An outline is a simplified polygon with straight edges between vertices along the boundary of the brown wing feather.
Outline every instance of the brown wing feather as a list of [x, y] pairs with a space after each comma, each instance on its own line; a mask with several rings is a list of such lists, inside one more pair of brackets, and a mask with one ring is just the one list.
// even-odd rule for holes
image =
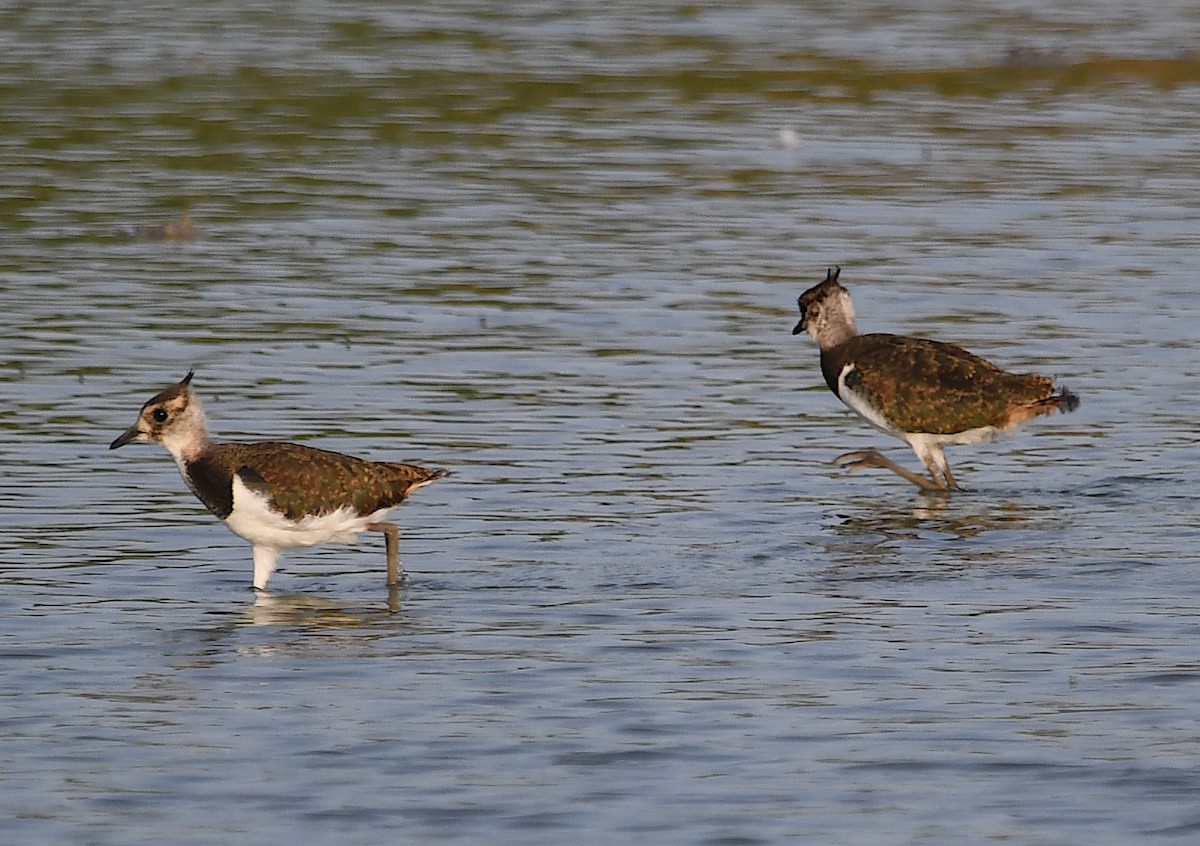
[[373, 462], [342, 454], [296, 444], [267, 442], [254, 444], [222, 444], [214, 449], [232, 473], [240, 473], [245, 484], [270, 496], [273, 507], [294, 520], [317, 510], [316, 503], [320, 500], [326, 512], [349, 506], [362, 515], [399, 504], [416, 487], [447, 475], [444, 470], [430, 470], [412, 465], [384, 462]]
[[838, 349], [838, 373], [845, 363], [852, 362], [858, 367], [852, 387], [865, 394], [869, 402], [885, 411], [893, 424], [903, 431], [942, 434], [955, 433], [986, 426], [1007, 428], [1016, 409], [1046, 400], [1053, 395], [1053, 381], [1043, 376], [1008, 373], [982, 358], [954, 345], [930, 340], [900, 336], [876, 334], [857, 336]]

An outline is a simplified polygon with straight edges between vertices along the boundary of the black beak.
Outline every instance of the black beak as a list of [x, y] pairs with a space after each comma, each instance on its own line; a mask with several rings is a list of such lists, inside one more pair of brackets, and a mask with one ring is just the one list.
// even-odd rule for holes
[[115, 439], [110, 445], [109, 449], [115, 449], [125, 445], [135, 440], [139, 434], [137, 427], [135, 426], [127, 430]]
[[792, 331], [792, 335], [796, 335], [802, 333], [806, 327], [803, 317], [796, 325]]

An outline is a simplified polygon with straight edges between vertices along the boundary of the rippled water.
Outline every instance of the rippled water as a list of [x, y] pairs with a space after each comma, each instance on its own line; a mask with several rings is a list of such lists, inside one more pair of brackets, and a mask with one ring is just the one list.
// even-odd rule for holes
[[[1192, 842], [1200, 828], [1200, 733], [1197, 729], [1196, 283], [1200, 15], [1188, 5], [880, 3], [861, 4], [555, 3], [19, 5], [0, 11], [0, 228], [0, 459], [0, 680], [0, 807], [7, 839], [23, 843], [272, 843], [293, 830], [310, 843], [446, 842], [927, 843]], [[282, 438], [453, 470], [398, 511], [409, 584], [389, 611], [380, 538], [289, 555], [266, 597], [250, 592], [250, 552], [189, 495], [165, 452], [147, 447], [106, 450], [146, 398], [193, 367], [215, 431], [227, 439]], [[904, 331], [959, 342], [1009, 368], [1054, 374], [1084, 398], [1078, 414], [1041, 420], [1010, 442], [949, 453], [965, 492], [949, 500], [919, 496], [888, 473], [843, 474], [828, 462], [844, 450], [876, 446], [914, 467], [914, 456], [858, 421], [823, 387], [812, 343], [792, 335], [796, 295], [839, 263], [865, 331]], [[172, 239], [186, 212], [197, 232]]]

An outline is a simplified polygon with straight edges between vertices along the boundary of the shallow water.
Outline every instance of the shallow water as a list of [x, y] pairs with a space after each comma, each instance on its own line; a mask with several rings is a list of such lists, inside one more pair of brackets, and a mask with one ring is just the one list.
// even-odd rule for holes
[[[441, 3], [436, 9], [356, 2], [332, 9], [294, 4], [20, 6], [0, 13], [5, 249], [0, 257], [0, 503], [0, 810], [13, 843], [272, 843], [294, 829], [312, 843], [447, 842], [729, 843], [1192, 842], [1200, 825], [1196, 542], [1196, 211], [1200, 17], [1188, 6], [1089, 3], [1061, 12], [978, 4], [651, 4]], [[228, 439], [281, 438], [453, 470], [397, 512], [410, 582], [389, 610], [380, 538], [288, 555], [265, 597], [250, 592], [250, 551], [195, 502], [161, 449], [106, 450], [146, 398], [193, 367], [215, 431]], [[919, 496], [888, 473], [844, 474], [829, 463], [842, 451], [876, 446], [914, 467], [906, 448], [859, 423], [822, 385], [813, 344], [791, 334], [797, 294], [840, 263], [864, 331], [898, 331], [958, 342], [1010, 368], [1053, 374], [1083, 397], [1080, 412], [1041, 420], [1011, 441], [949, 452], [964, 492], [948, 500]], [[199, 231], [187, 239], [158, 238], [186, 212]]]

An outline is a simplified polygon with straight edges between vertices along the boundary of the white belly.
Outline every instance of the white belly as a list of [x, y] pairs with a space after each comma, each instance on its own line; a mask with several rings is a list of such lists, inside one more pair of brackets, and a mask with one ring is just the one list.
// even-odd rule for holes
[[382, 520], [391, 509], [383, 509], [365, 516], [358, 515], [353, 509], [343, 508], [323, 515], [309, 516], [297, 521], [292, 521], [270, 510], [267, 497], [246, 487], [235, 474], [233, 481], [233, 511], [225, 521], [229, 529], [254, 545], [278, 549], [296, 548], [331, 542], [342, 543], [352, 542], [366, 529], [368, 524]]

